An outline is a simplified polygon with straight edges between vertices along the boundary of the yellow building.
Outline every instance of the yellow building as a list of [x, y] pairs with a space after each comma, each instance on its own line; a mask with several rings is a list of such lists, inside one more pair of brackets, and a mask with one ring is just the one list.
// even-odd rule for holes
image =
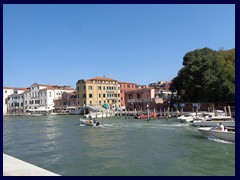
[[103, 105], [107, 106], [107, 104], [110, 109], [120, 108], [120, 86], [117, 80], [105, 77], [97, 77], [85, 80], [84, 79], [80, 80], [76, 83], [76, 87], [77, 93], [76, 92], [77, 98], [77, 102], [78, 106], [82, 107], [86, 105], [89, 106], [103, 106]]

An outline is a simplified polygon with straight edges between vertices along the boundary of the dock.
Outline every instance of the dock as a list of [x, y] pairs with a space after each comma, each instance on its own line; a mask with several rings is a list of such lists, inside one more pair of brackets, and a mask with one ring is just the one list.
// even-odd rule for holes
[[3, 176], [61, 176], [57, 174], [44, 169], [36, 166], [32, 164], [25, 162], [19, 159], [13, 157], [9, 155], [3, 153]]

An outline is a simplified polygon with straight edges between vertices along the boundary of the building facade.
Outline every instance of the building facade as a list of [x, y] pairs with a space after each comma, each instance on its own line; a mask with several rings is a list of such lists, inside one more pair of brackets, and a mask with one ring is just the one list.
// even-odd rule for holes
[[52, 111], [54, 108], [54, 101], [55, 99], [59, 99], [62, 97], [62, 93], [65, 92], [72, 92], [76, 90], [70, 87], [71, 86], [66, 86], [50, 85], [34, 83], [28, 88], [16, 88], [4, 87], [3, 90], [3, 115], [6, 115], [7, 113], [14, 114], [21, 114], [27, 112], [32, 112], [40, 110], [45, 111]]
[[128, 91], [132, 90], [136, 90], [137, 88], [137, 84], [133, 83], [123, 82], [119, 82], [120, 86], [120, 92], [121, 104], [121, 108], [126, 108], [125, 92]]
[[120, 108], [121, 104], [120, 103], [120, 86], [117, 80], [111, 79], [113, 78], [101, 77], [97, 77], [85, 80], [84, 79], [80, 80], [76, 83], [77, 104], [79, 107], [88, 106], [102, 106], [107, 104], [107, 106], [111, 109]]
[[23, 92], [25, 92], [26, 88], [21, 88], [7, 87], [3, 87], [3, 115], [5, 115], [11, 113], [20, 113], [23, 109], [24, 108], [23, 101]]
[[62, 94], [62, 98], [55, 100], [54, 101], [54, 107], [57, 112], [71, 112], [71, 111], [76, 109], [77, 108], [76, 99], [76, 91], [72, 91], [74, 92], [63, 92]]
[[151, 109], [158, 109], [165, 103], [170, 103], [171, 98], [176, 95], [176, 93], [174, 94], [168, 90], [164, 90], [161, 88], [157, 87], [157, 88], [150, 87], [146, 87], [144, 88], [140, 88], [136, 90], [127, 91], [125, 92], [126, 102], [126, 108], [130, 110], [146, 110], [148, 106]]

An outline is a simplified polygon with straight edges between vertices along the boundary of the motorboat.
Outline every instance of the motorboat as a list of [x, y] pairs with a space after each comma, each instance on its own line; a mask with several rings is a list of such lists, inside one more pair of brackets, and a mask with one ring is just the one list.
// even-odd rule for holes
[[86, 119], [81, 119], [80, 117], [80, 122], [85, 125], [88, 126], [99, 126], [100, 124], [99, 122], [95, 122], [97, 123], [93, 122], [91, 124], [91, 121]]
[[215, 126], [219, 123], [223, 124], [224, 126], [231, 127], [235, 127], [235, 121], [233, 120], [209, 120], [203, 121], [205, 120], [201, 121], [203, 120], [195, 120], [190, 124], [197, 127], [211, 127]]
[[108, 111], [104, 112], [103, 111], [101, 112], [91, 112], [90, 114], [86, 114], [85, 117], [86, 118], [102, 118], [115, 116], [115, 113], [113, 112], [106, 112]]
[[202, 133], [205, 137], [212, 137], [226, 141], [235, 142], [235, 128], [226, 128], [227, 130], [228, 131], [224, 130], [225, 131], [220, 130], [215, 127], [200, 127], [202, 128], [197, 128], [198, 131]]
[[[135, 119], [147, 119], [148, 118], [148, 114], [143, 114], [135, 116]], [[150, 118], [153, 117], [157, 117], [158, 114], [156, 113], [151, 112], [149, 116]]]
[[191, 125], [195, 126], [206, 127], [210, 127], [215, 126], [219, 123], [221, 123], [225, 126], [230, 127], [235, 127], [235, 123], [234, 119], [230, 116], [226, 115], [222, 110], [216, 110], [213, 112], [209, 112], [205, 114], [203, 114], [203, 116], [198, 118], [194, 118], [194, 119], [191, 124]]
[[201, 115], [201, 113], [188, 113], [184, 114], [178, 117], [177, 120], [181, 122], [185, 122], [184, 123], [193, 121], [194, 119], [200, 117]]

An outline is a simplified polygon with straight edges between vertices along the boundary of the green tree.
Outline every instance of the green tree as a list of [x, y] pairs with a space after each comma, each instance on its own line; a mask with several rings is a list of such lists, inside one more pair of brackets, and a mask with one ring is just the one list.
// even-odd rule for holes
[[199, 49], [186, 53], [183, 59], [183, 68], [180, 69], [177, 76], [173, 78], [172, 83], [170, 89], [173, 91], [177, 91], [178, 95], [185, 101], [192, 102], [235, 102], [235, 48], [227, 51], [223, 50], [217, 51], [207, 48], [202, 48], [204, 49]]

